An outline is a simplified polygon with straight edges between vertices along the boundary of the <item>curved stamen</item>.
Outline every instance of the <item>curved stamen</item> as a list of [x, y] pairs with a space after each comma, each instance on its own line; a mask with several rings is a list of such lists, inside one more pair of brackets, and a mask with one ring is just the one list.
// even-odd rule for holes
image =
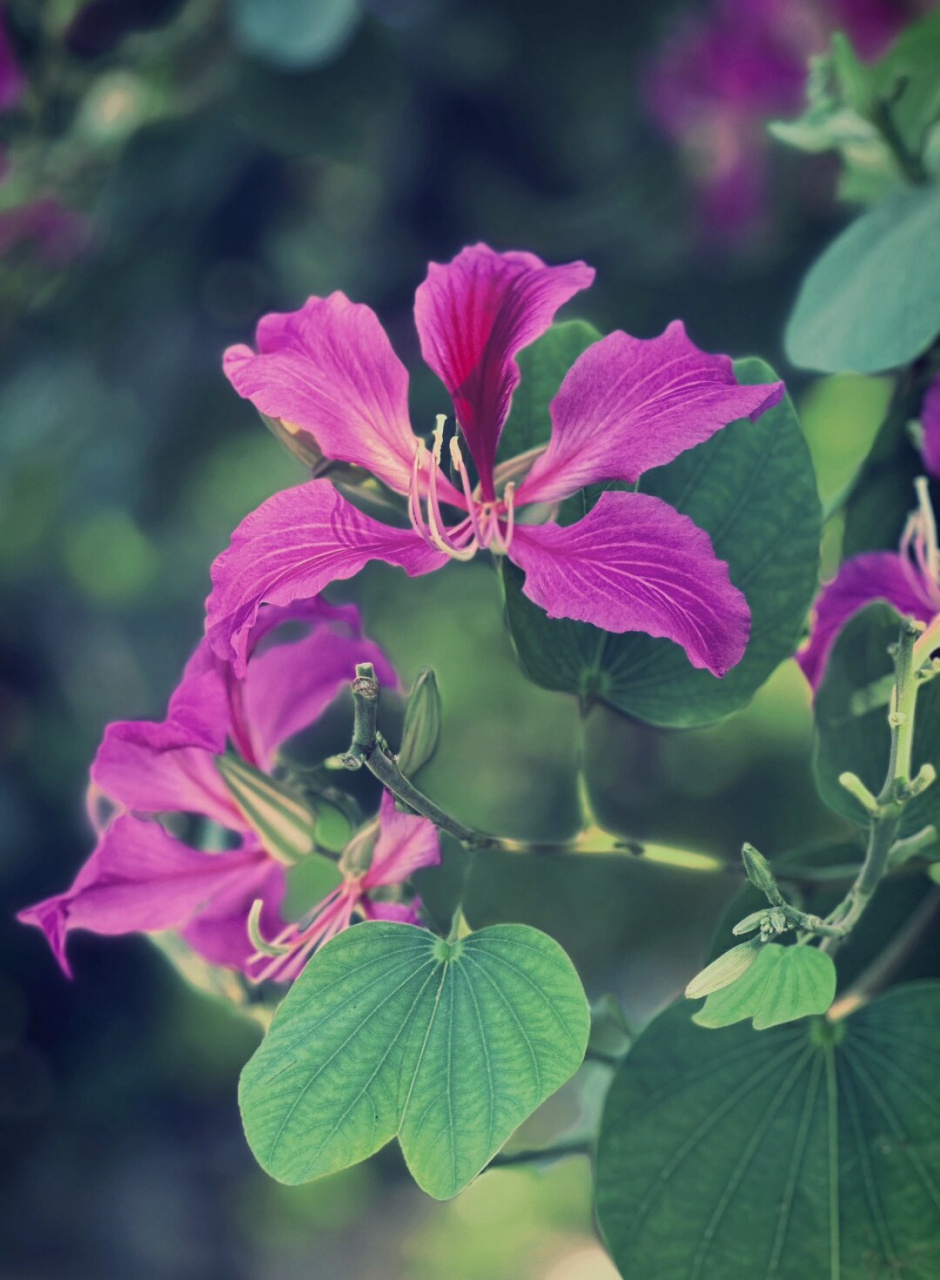
[[421, 513], [420, 476], [427, 450], [423, 440], [418, 439], [412, 466], [411, 480], [409, 484], [408, 499], [409, 518], [412, 525], [428, 546], [437, 549], [429, 534]]
[[444, 415], [438, 415], [437, 424], [433, 433], [433, 459], [430, 470], [427, 510], [428, 531], [431, 539], [437, 548], [452, 558], [462, 561], [469, 561], [476, 554], [477, 544], [474, 539], [464, 547], [457, 546], [449, 540], [441, 512], [437, 489], [437, 476], [440, 468], [444, 423], [446, 419]]
[[921, 525], [921, 544], [919, 548], [919, 557], [927, 574], [935, 585], [940, 585], [940, 549], [938, 545], [937, 526], [929, 495], [927, 478], [921, 476], [914, 481], [919, 503], [919, 514]]
[[506, 506], [506, 528], [504, 533], [500, 528], [500, 521], [494, 509], [493, 518], [493, 531], [491, 535], [491, 547], [498, 554], [508, 554], [513, 535], [515, 518], [514, 514], [515, 484], [511, 480], [505, 487], [503, 498]]
[[453, 436], [450, 442], [450, 451], [452, 463], [460, 478], [465, 499], [467, 504], [468, 516], [476, 543], [480, 546], [485, 545], [477, 511], [477, 503], [470, 486], [469, 478], [464, 462], [457, 437]]

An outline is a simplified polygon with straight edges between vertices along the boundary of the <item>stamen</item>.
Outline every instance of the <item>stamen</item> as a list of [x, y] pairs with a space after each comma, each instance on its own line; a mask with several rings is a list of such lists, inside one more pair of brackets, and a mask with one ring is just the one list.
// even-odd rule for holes
[[264, 939], [260, 925], [260, 917], [264, 907], [264, 902], [260, 899], [255, 899], [250, 909], [247, 924], [248, 937], [258, 956], [278, 957], [288, 954], [293, 948], [282, 944], [282, 940], [288, 936], [293, 926], [289, 926], [279, 934], [277, 939], [273, 942], [268, 942]]
[[450, 450], [452, 463], [460, 478], [464, 495], [467, 505], [468, 515], [474, 539], [479, 546], [485, 546], [477, 511], [477, 503], [470, 488], [469, 477], [465, 466], [457, 437], [453, 436], [450, 442]]
[[428, 546], [436, 547], [429, 534], [421, 513], [420, 482], [420, 476], [427, 450], [423, 440], [418, 439], [412, 466], [412, 471], [408, 494], [409, 516], [412, 525]]
[[940, 552], [936, 522], [930, 499], [927, 479], [922, 476], [915, 480], [915, 489], [918, 496], [922, 546], [920, 552], [927, 574], [934, 584], [940, 585]]
[[491, 536], [491, 547], [498, 554], [508, 554], [514, 531], [514, 504], [515, 484], [511, 480], [505, 487], [503, 498], [506, 505], [506, 529], [504, 534], [500, 529], [499, 520], [494, 510], [493, 519], [494, 530]]
[[447, 418], [443, 415], [438, 415], [437, 424], [434, 430], [433, 461], [430, 472], [427, 508], [428, 531], [431, 539], [436, 547], [450, 557], [462, 561], [469, 561], [475, 555], [477, 548], [476, 540], [472, 540], [464, 547], [457, 546], [448, 538], [440, 507], [437, 490], [437, 477], [440, 467], [444, 424]]

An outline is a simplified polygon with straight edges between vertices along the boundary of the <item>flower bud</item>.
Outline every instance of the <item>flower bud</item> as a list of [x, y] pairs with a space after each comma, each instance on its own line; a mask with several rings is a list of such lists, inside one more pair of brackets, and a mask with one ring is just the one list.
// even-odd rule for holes
[[435, 672], [430, 668], [426, 667], [421, 669], [413, 685], [406, 707], [401, 747], [398, 756], [398, 766], [406, 776], [414, 776], [433, 755], [438, 742], [442, 721], [441, 700]]
[[739, 945], [726, 952], [700, 972], [688, 985], [685, 991], [686, 998], [695, 999], [704, 997], [733, 983], [747, 971], [756, 959], [763, 945], [761, 939], [755, 938]]
[[234, 755], [216, 757], [217, 768], [241, 815], [257, 835], [265, 851], [273, 858], [287, 865], [293, 865], [314, 850], [316, 814], [289, 789]]
[[746, 842], [742, 847], [741, 854], [748, 880], [756, 888], [767, 895], [770, 900], [776, 904], [780, 901], [780, 895], [769, 861], [753, 846]]

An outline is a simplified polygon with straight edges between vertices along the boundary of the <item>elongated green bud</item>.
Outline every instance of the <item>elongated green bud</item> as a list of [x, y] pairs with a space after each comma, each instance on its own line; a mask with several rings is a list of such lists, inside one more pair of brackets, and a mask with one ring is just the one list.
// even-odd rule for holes
[[293, 865], [312, 852], [315, 846], [316, 814], [289, 789], [234, 755], [216, 757], [218, 770], [242, 816], [259, 838], [266, 852], [272, 857], [286, 865]]
[[700, 972], [688, 985], [685, 991], [686, 998], [695, 999], [704, 997], [733, 983], [747, 971], [756, 959], [764, 943], [758, 938], [754, 938], [733, 948], [725, 953]]
[[399, 769], [407, 776], [413, 776], [431, 759], [437, 746], [442, 720], [441, 699], [435, 672], [430, 667], [423, 667], [419, 673], [413, 685], [406, 707], [401, 747], [398, 756]]
[[741, 854], [747, 877], [751, 884], [766, 895], [773, 905], [781, 905], [783, 900], [779, 890], [769, 862], [754, 846], [746, 842], [742, 847]]

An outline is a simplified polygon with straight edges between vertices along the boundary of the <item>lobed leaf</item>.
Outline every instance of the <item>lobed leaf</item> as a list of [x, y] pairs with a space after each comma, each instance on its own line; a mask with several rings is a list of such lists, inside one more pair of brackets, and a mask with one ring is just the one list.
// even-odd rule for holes
[[281, 1004], [267, 1035], [241, 1074], [240, 1101], [247, 1140], [262, 1167], [279, 1181], [296, 1185], [363, 1161], [397, 1135], [408, 1167], [420, 1187], [438, 1200], [453, 1197], [475, 1178], [521, 1122], [576, 1072], [583, 1058], [590, 1028], [588, 1004], [573, 965], [557, 943], [539, 931], [520, 925], [495, 926], [450, 944], [412, 925], [376, 921], [354, 926], [316, 953]]

